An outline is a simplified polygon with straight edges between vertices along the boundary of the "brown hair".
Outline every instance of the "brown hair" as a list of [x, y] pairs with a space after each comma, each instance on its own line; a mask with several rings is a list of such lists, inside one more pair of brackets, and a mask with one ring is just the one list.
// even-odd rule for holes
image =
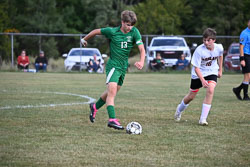
[[136, 23], [137, 19], [136, 14], [132, 11], [126, 10], [122, 12], [121, 15], [121, 20], [124, 22], [128, 22], [132, 24], [130, 25], [134, 25]]
[[215, 40], [216, 38], [216, 31], [215, 30], [211, 28], [208, 28], [204, 30], [203, 34], [203, 38], [209, 38]]

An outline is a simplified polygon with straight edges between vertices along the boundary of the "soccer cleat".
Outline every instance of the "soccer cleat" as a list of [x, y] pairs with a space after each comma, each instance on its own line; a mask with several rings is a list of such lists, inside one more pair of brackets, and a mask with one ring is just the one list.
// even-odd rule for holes
[[181, 112], [178, 111], [179, 105], [178, 105], [176, 109], [176, 111], [174, 117], [175, 121], [179, 122], [181, 119]]
[[108, 127], [120, 130], [123, 130], [124, 129], [118, 121], [120, 121], [118, 119], [114, 119], [110, 118], [108, 122]]
[[201, 120], [200, 119], [199, 124], [203, 126], [208, 126], [208, 122], [205, 120]]
[[244, 96], [243, 100], [245, 101], [249, 101], [250, 99], [250, 98], [247, 94], [247, 96]]
[[242, 97], [240, 95], [240, 91], [236, 88], [234, 88], [232, 89], [234, 93], [238, 99], [238, 100], [242, 100]]
[[90, 106], [90, 113], [89, 118], [92, 123], [96, 122], [95, 121], [95, 117], [98, 110], [96, 108], [96, 104], [95, 103], [91, 103]]

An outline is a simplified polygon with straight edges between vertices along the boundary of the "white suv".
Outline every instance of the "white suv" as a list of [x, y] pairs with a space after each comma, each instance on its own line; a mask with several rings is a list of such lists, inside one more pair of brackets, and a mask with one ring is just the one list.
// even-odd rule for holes
[[66, 58], [64, 62], [65, 69], [67, 72], [73, 70], [77, 70], [79, 71], [86, 70], [88, 66], [90, 59], [93, 59], [93, 55], [96, 54], [97, 58], [100, 62], [100, 68], [98, 72], [103, 73], [103, 68], [104, 62], [103, 57], [107, 57], [107, 55], [103, 54], [102, 56], [100, 52], [97, 48], [72, 48], [69, 52], [68, 54], [63, 54], [63, 57], [67, 57]]
[[165, 68], [166, 67], [171, 67], [175, 66], [177, 61], [181, 56], [181, 54], [183, 54], [187, 57], [185, 57], [190, 63], [191, 59], [191, 54], [190, 49], [187, 44], [184, 38], [182, 37], [178, 37], [172, 36], [174, 37], [154, 37], [151, 42], [149, 47], [147, 49], [147, 63], [148, 67], [150, 66], [150, 62], [154, 59], [156, 58], [156, 54], [159, 53], [164, 61]]

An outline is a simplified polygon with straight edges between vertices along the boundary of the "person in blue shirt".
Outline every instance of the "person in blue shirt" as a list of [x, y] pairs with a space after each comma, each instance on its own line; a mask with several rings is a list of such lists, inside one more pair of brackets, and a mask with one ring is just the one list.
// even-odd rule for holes
[[[250, 18], [248, 21], [248, 27], [241, 32], [240, 37], [240, 63], [242, 67], [242, 72], [244, 75], [244, 77], [243, 82], [237, 87], [232, 89], [237, 98], [240, 100], [245, 100], [249, 101], [250, 99], [248, 95], [248, 90], [250, 78]], [[240, 94], [242, 89], [243, 89], [244, 96], [243, 99], [242, 98]]]
[[92, 73], [93, 72], [97, 72], [100, 67], [100, 60], [97, 60], [97, 57], [95, 53], [93, 56], [93, 59], [90, 59], [89, 63], [89, 67], [88, 72]]
[[179, 70], [186, 70], [188, 66], [189, 63], [188, 60], [185, 59], [185, 55], [183, 54], [182, 54], [180, 59], [178, 59], [178, 61], [176, 63], [176, 69]]

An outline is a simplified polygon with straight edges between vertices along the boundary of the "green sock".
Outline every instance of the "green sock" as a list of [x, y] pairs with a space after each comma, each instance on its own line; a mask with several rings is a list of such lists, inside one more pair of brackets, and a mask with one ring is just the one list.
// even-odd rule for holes
[[100, 98], [99, 99], [96, 103], [96, 108], [97, 110], [103, 106], [106, 102], [102, 100], [104, 99]]
[[108, 107], [107, 105], [107, 109], [109, 117], [109, 118], [113, 118], [112, 119], [116, 118], [115, 113], [115, 111], [114, 106], [110, 105]]

